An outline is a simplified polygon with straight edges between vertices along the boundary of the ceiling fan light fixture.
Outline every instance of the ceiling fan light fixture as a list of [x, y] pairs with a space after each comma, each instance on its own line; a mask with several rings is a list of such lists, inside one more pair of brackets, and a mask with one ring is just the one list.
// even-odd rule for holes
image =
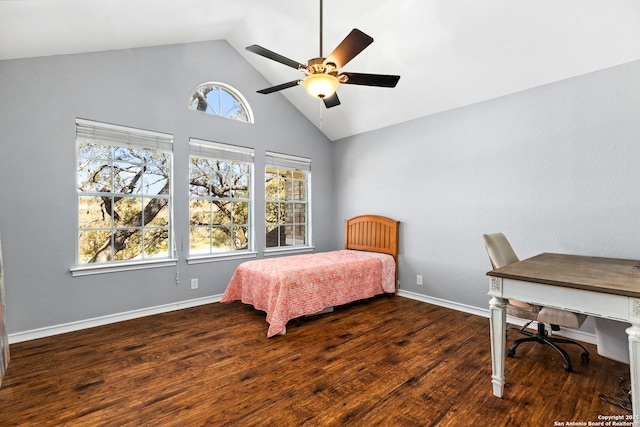
[[318, 74], [309, 74], [303, 81], [303, 85], [309, 94], [314, 97], [321, 99], [332, 96], [336, 91], [339, 85], [339, 81], [337, 77], [330, 74], [320, 73]]

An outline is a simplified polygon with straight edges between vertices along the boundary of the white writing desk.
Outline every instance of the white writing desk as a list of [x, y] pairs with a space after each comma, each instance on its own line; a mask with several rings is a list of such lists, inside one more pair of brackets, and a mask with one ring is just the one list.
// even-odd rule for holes
[[486, 273], [490, 276], [490, 321], [491, 335], [493, 395], [502, 398], [505, 381], [504, 371], [506, 336], [506, 305], [509, 298], [545, 306], [632, 323], [627, 330], [629, 340], [630, 366], [634, 426], [640, 426], [640, 391], [640, 369], [640, 261], [618, 259], [544, 253]]

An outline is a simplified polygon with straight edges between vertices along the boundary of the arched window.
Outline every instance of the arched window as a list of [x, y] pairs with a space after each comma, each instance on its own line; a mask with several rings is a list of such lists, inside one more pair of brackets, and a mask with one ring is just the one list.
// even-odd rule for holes
[[196, 110], [206, 112], [206, 113], [249, 123], [254, 123], [253, 114], [249, 105], [241, 93], [234, 88], [226, 84], [217, 82], [208, 82], [199, 86], [191, 96], [189, 103], [189, 109]]

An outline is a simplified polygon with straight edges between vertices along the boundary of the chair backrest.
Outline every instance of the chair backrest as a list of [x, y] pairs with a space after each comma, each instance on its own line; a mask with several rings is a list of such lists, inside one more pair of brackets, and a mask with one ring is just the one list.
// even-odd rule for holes
[[[483, 237], [488, 254], [493, 268], [500, 268], [519, 261], [519, 259], [505, 236], [501, 233], [496, 233], [492, 234], [484, 234]], [[529, 311], [524, 313], [511, 311], [507, 307], [508, 313], [517, 317], [536, 320], [538, 311], [540, 310], [540, 306], [533, 306], [525, 302], [509, 299], [509, 305], [530, 310], [534, 309], [534, 311]], [[534, 316], [529, 318], [529, 315]]]
[[483, 237], [488, 254], [493, 268], [500, 268], [519, 261], [519, 259], [503, 233], [495, 233], [493, 234], [484, 234]]

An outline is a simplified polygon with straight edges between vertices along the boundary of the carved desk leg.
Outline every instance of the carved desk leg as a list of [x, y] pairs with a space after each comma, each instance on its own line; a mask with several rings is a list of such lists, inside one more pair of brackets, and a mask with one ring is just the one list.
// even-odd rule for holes
[[633, 427], [640, 427], [640, 300], [630, 298], [630, 316], [631, 326], [626, 331], [628, 335], [629, 344], [630, 364], [631, 395], [633, 415]]
[[501, 297], [502, 291], [502, 278], [491, 277], [491, 289], [489, 293], [492, 297], [490, 301], [490, 320], [491, 340], [492, 362], [492, 374], [493, 394], [498, 397], [502, 397], [505, 380], [504, 377], [505, 353], [506, 337], [506, 310], [507, 300]]

